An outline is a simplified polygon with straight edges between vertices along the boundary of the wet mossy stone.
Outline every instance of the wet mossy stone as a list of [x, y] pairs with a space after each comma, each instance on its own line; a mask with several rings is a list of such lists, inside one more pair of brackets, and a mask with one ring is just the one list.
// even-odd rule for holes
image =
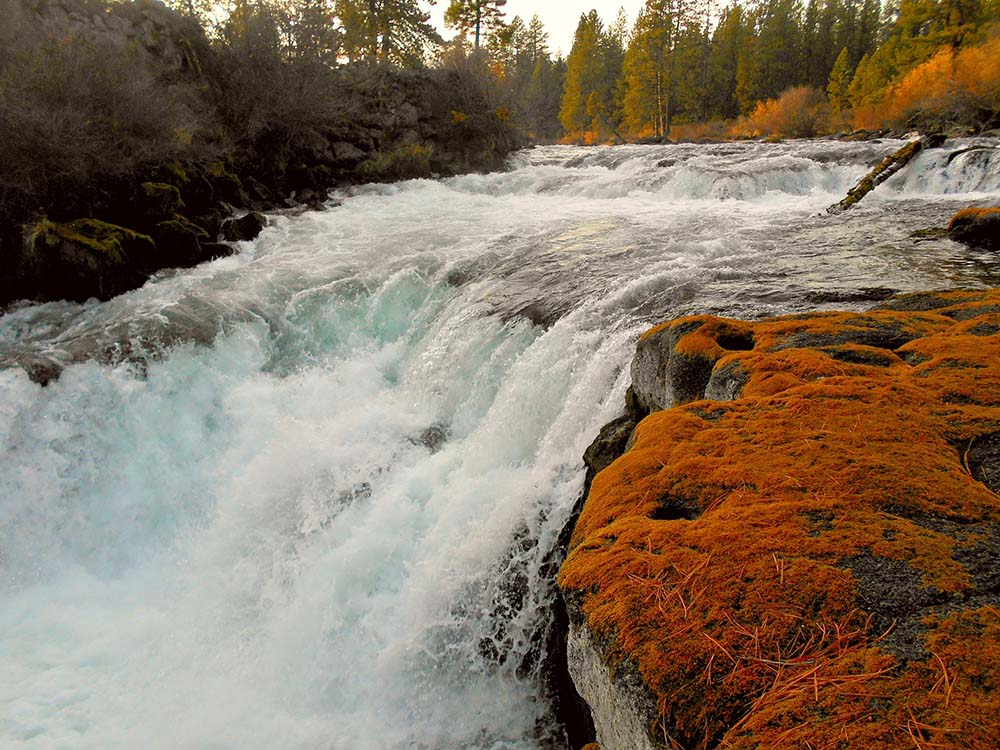
[[93, 297], [106, 299], [142, 285], [155, 264], [154, 241], [150, 236], [116, 225], [88, 218], [61, 224], [45, 220], [26, 228], [22, 256], [30, 292], [46, 299], [68, 299], [81, 301]]
[[200, 243], [210, 241], [208, 233], [202, 228], [183, 216], [176, 213], [172, 218], [156, 225], [152, 235], [156, 243], [158, 251], [158, 259], [162, 267], [190, 267], [206, 259]]
[[184, 203], [181, 197], [180, 191], [176, 186], [163, 182], [144, 182], [140, 185], [139, 206], [141, 214], [145, 217], [155, 219], [169, 217], [184, 209]]
[[[638, 343], [631, 370], [635, 397], [642, 408], [650, 411], [668, 408], [704, 398], [717, 362], [733, 353], [752, 351], [755, 345], [753, 334], [747, 325], [741, 322], [710, 316], [697, 316], [656, 327], [645, 333]], [[715, 391], [721, 394], [725, 389], [721, 381], [716, 383]]]
[[189, 216], [190, 220], [208, 234], [208, 238], [213, 241], [219, 237], [224, 218], [221, 211], [213, 209], [200, 214]]
[[227, 220], [222, 224], [222, 235], [228, 241], [249, 241], [255, 239], [266, 225], [266, 219], [262, 214], [255, 212], [250, 212], [241, 217]]
[[953, 240], [970, 246], [990, 250], [1000, 250], [1000, 206], [990, 208], [975, 208], [965, 209], [955, 214], [948, 225], [948, 237]]
[[221, 162], [214, 162], [207, 166], [205, 176], [212, 188], [214, 196], [218, 200], [224, 201], [238, 207], [244, 207], [249, 205], [251, 201], [244, 188], [240, 179]]
[[266, 203], [270, 203], [274, 201], [274, 194], [270, 189], [254, 177], [250, 176], [244, 182], [246, 190], [252, 199]]

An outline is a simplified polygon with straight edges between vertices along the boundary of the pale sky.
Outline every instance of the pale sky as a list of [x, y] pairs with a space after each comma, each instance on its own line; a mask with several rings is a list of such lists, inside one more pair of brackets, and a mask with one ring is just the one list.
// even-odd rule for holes
[[[508, 0], [505, 10], [506, 21], [520, 15], [526, 22], [535, 14], [539, 15], [549, 36], [549, 50], [554, 54], [561, 49], [564, 56], [569, 54], [573, 37], [580, 15], [593, 9], [597, 11], [606, 24], [613, 22], [620, 7], [624, 7], [629, 18], [629, 27], [644, 4], [644, 0]], [[454, 32], [443, 27], [444, 11], [448, 4], [448, 0], [439, 0], [432, 10], [432, 19], [446, 38], [454, 37]]]

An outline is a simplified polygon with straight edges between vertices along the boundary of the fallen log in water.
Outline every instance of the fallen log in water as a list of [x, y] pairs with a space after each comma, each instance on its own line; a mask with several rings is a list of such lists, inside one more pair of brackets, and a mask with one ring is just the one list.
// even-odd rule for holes
[[844, 199], [828, 208], [827, 213], [836, 214], [843, 212], [857, 203], [878, 186], [900, 170], [925, 147], [932, 147], [940, 144], [940, 140], [932, 136], [912, 141], [884, 159], [861, 179], [847, 194]]

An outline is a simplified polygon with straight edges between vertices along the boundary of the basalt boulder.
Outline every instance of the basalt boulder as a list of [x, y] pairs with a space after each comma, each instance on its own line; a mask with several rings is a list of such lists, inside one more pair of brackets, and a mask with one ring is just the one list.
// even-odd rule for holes
[[255, 212], [250, 212], [240, 217], [224, 221], [222, 225], [222, 234], [225, 240], [233, 242], [238, 241], [249, 241], [255, 239], [266, 225], [266, 219], [262, 214]]

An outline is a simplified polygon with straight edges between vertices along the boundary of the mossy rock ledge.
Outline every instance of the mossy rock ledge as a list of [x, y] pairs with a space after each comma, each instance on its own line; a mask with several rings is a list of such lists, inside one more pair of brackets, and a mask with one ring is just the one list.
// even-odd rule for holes
[[619, 420], [610, 439], [625, 451], [594, 476], [558, 579], [569, 612], [568, 661], [574, 683], [591, 708], [602, 750], [649, 748], [829, 749], [996, 748], [1000, 733], [1000, 477], [1000, 290], [903, 294], [868, 312], [835, 312], [773, 318], [754, 323], [710, 316], [685, 317], [651, 329], [638, 344], [627, 411], [636, 425], [625, 442]]
[[31, 294], [47, 299], [69, 299], [82, 301], [92, 297], [106, 299], [142, 285], [155, 264], [155, 247], [151, 237], [124, 227], [93, 219], [82, 219], [66, 223], [42, 220], [24, 228], [20, 262], [14, 265], [24, 289]]

